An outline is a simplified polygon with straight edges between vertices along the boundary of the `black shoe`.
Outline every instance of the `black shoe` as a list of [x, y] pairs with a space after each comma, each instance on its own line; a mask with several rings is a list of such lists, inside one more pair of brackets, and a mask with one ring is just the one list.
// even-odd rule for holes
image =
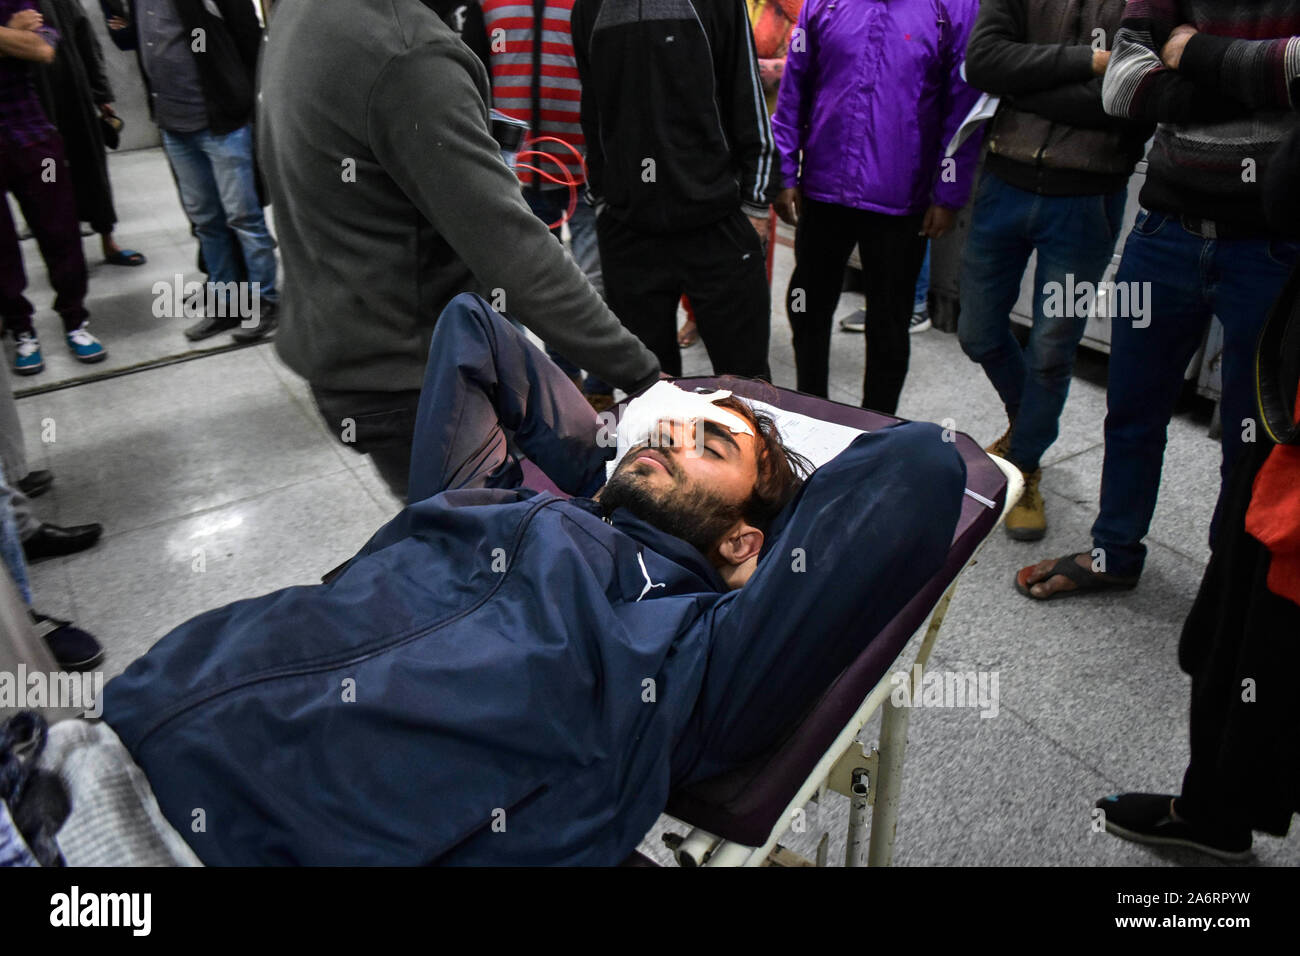
[[1124, 793], [1098, 799], [1095, 806], [1103, 811], [1106, 831], [1121, 838], [1150, 845], [1172, 845], [1189, 847], [1227, 861], [1242, 861], [1251, 857], [1252, 834], [1249, 829], [1233, 831], [1216, 831], [1175, 818], [1171, 811], [1175, 796], [1170, 794]]
[[45, 558], [72, 554], [86, 549], [95, 544], [102, 534], [102, 526], [97, 523], [65, 528], [43, 522], [36, 532], [22, 542], [25, 555], [29, 561]]
[[29, 498], [36, 498], [48, 491], [54, 481], [54, 476], [50, 470], [36, 470], [29, 473], [18, 481], [18, 488]]
[[240, 320], [236, 317], [222, 317], [210, 316], [205, 317], [195, 324], [185, 330], [184, 334], [188, 340], [197, 342], [220, 334], [238, 326]]
[[274, 333], [278, 325], [278, 306], [273, 303], [262, 302], [260, 304], [257, 324], [251, 327], [244, 327], [241, 322], [240, 328], [231, 335], [236, 342], [246, 343], [259, 341], [268, 337]]
[[40, 614], [32, 610], [31, 616], [37, 632], [45, 641], [61, 669], [68, 671], [84, 671], [93, 668], [103, 660], [104, 655], [103, 648], [93, 636], [69, 622]]

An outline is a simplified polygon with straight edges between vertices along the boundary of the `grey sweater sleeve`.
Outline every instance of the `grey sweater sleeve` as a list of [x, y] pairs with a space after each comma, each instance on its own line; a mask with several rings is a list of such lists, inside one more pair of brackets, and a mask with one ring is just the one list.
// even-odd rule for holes
[[487, 109], [474, 75], [483, 69], [460, 42], [421, 44], [393, 58], [382, 70], [370, 94], [366, 132], [376, 159], [475, 275], [494, 305], [516, 318], [571, 361], [630, 393], [652, 384], [660, 370], [655, 356], [618, 322], [568, 254], [526, 204], [517, 179], [501, 159], [498, 145], [489, 133]]

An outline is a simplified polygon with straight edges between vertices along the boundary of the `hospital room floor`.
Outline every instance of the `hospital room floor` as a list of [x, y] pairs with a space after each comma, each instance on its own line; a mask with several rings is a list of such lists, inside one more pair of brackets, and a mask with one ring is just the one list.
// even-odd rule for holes
[[[117, 674], [174, 626], [202, 611], [289, 585], [310, 583], [350, 556], [398, 507], [368, 462], [328, 436], [302, 382], [279, 361], [270, 343], [229, 350], [218, 337], [197, 359], [170, 361], [191, 352], [181, 333], [186, 320], [153, 317], [154, 283], [194, 273], [194, 248], [160, 150], [144, 150], [111, 157], [120, 218], [118, 241], [151, 257], [139, 270], [101, 265], [97, 239], [86, 239], [92, 328], [113, 353], [101, 367], [76, 367], [61, 344], [43, 266], [32, 242], [23, 243], [48, 368], [40, 376], [14, 380], [31, 468], [53, 469], [55, 487], [35, 503], [39, 516], [56, 524], [104, 523], [103, 541], [83, 554], [38, 563], [30, 569], [36, 606], [45, 613], [73, 619], [106, 644], [105, 679]], [[1179, 415], [1173, 422], [1145, 577], [1136, 592], [1040, 604], [1016, 594], [1011, 577], [1024, 564], [1086, 548], [1097, 502], [1105, 402], [1103, 358], [1085, 356], [1063, 416], [1060, 437], [1045, 460], [1043, 487], [1050, 528], [1044, 542], [1017, 544], [997, 531], [961, 582], [935, 651], [932, 669], [998, 673], [998, 713], [981, 718], [979, 708], [921, 708], [912, 713], [894, 862], [913, 865], [1201, 865], [1213, 861], [1190, 852], [1148, 849], [1091, 831], [1094, 799], [1121, 790], [1177, 791], [1188, 756], [1188, 679], [1176, 666], [1177, 637], [1209, 556], [1205, 535], [1217, 490], [1219, 451], [1199, 416]], [[932, 330], [912, 337], [912, 366], [899, 410], [903, 417], [953, 423], [985, 445], [1006, 427], [999, 401], [981, 371], [962, 355], [955, 336]], [[808, 829], [782, 842], [809, 858], [830, 825], [830, 862], [842, 863], [847, 801], [835, 794], [807, 811]], [[862, 336], [836, 332], [833, 341], [831, 398], [857, 405], [864, 357]], [[778, 297], [772, 325], [771, 364], [776, 384], [794, 387], [789, 329]], [[1285, 839], [1256, 836], [1256, 864], [1300, 865], [1300, 831]], [[643, 843], [642, 853], [669, 862], [660, 832], [686, 829], [665, 817]], [[791, 249], [780, 245], [773, 288], [784, 290], [792, 264]], [[683, 354], [687, 375], [710, 371], [702, 345]], [[860, 295], [844, 295], [840, 315], [860, 307]], [[124, 373], [67, 387], [80, 377]]]

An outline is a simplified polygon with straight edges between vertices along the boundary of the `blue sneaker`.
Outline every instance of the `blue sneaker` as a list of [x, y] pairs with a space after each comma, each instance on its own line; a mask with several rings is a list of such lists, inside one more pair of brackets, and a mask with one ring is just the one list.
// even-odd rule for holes
[[107, 351], [103, 346], [87, 329], [85, 323], [78, 328], [66, 334], [67, 343], [76, 358], [80, 361], [86, 363], [93, 363], [101, 361], [107, 357]]
[[17, 335], [15, 340], [16, 344], [14, 366], [15, 373], [19, 375], [34, 375], [45, 369], [38, 339], [33, 332], [24, 332]]

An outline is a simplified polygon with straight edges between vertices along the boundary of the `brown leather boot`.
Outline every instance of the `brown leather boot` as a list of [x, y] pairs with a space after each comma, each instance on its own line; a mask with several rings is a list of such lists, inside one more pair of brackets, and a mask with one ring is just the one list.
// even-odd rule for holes
[[1010, 439], [1013, 426], [1009, 424], [1004, 434], [983, 450], [990, 455], [1006, 459], [1009, 452]]
[[1043, 469], [1039, 468], [1029, 473], [1023, 473], [1025, 481], [1024, 491], [1019, 501], [1007, 514], [1005, 521], [1006, 532], [1012, 539], [1020, 541], [1037, 541], [1044, 537], [1046, 530], [1044, 503], [1039, 487]]

